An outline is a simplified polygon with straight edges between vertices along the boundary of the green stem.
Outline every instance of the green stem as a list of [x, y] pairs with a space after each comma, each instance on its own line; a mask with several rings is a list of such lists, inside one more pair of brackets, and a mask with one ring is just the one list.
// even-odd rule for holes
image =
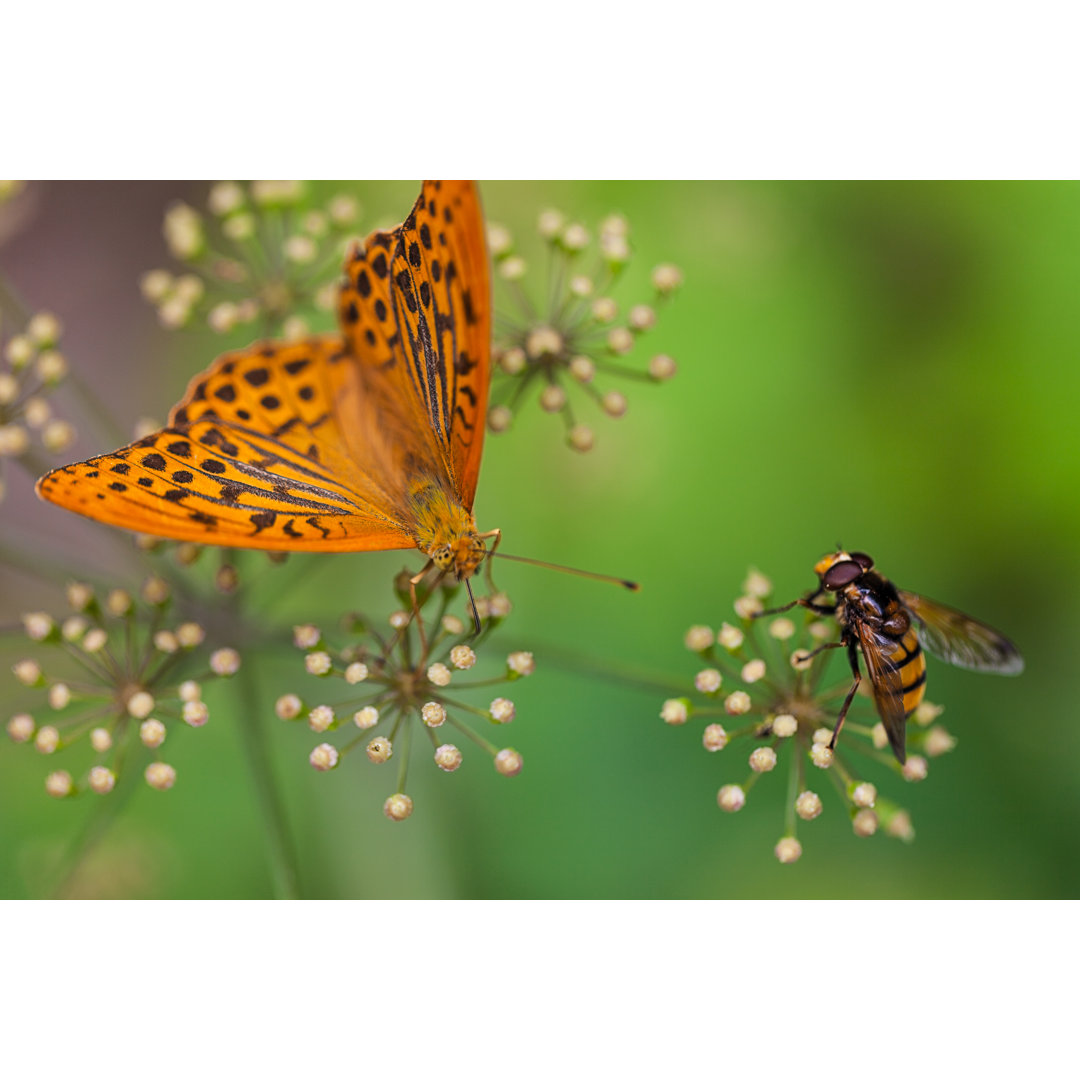
[[255, 789], [274, 886], [275, 897], [281, 899], [297, 899], [300, 895], [295, 850], [289, 834], [280, 793], [275, 781], [259, 700], [257, 684], [249, 665], [242, 665], [236, 677], [239, 688], [239, 724], [247, 759]]

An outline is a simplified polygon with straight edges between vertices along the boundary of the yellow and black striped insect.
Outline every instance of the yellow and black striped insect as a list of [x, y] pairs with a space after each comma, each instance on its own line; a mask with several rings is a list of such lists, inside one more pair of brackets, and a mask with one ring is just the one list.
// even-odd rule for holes
[[923, 700], [926, 678], [926, 664], [923, 647], [939, 658], [959, 667], [1014, 676], [1023, 670], [1023, 658], [1015, 645], [999, 632], [965, 614], [898, 587], [874, 569], [873, 560], [865, 553], [839, 551], [825, 555], [813, 568], [819, 579], [819, 587], [803, 598], [763, 614], [772, 614], [799, 605], [817, 613], [835, 615], [840, 628], [840, 641], [821, 646], [809, 656], [828, 648], [846, 647], [854, 681], [839, 713], [829, 746], [833, 748], [862, 677], [857, 657], [861, 651], [877, 709], [893, 751], [900, 764], [906, 761], [905, 733], [906, 720]]

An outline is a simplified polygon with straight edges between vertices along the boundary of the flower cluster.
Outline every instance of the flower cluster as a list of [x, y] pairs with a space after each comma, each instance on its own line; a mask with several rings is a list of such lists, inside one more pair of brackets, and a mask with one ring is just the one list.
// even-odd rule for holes
[[594, 445], [593, 429], [577, 420], [570, 398], [574, 390], [590, 398], [611, 418], [624, 416], [628, 401], [620, 389], [602, 390], [596, 385], [597, 376], [658, 382], [672, 378], [677, 366], [668, 354], [654, 354], [645, 366], [630, 359], [639, 339], [656, 325], [658, 307], [682, 285], [681, 271], [671, 265], [658, 265], [652, 272], [653, 300], [631, 306], [622, 319], [612, 292], [631, 260], [628, 222], [619, 214], [610, 215], [600, 225], [596, 241], [582, 224], [567, 221], [558, 210], [546, 210], [539, 217], [538, 229], [547, 251], [547, 281], [530, 292], [527, 286], [528, 269], [505, 226], [489, 225], [488, 236], [502, 298], [496, 299], [494, 356], [496, 363], [487, 425], [494, 432], [506, 431], [531, 388], [537, 388], [540, 407], [563, 418], [568, 446], [586, 452]]
[[[513, 700], [496, 695], [482, 708], [461, 700], [458, 694], [513, 682], [535, 671], [532, 653], [520, 651], [508, 655], [500, 671], [478, 678], [479, 647], [510, 611], [508, 599], [500, 593], [475, 599], [483, 629], [474, 637], [472, 624], [447, 611], [460, 586], [450, 584], [419, 594], [415, 616], [402, 609], [391, 614], [386, 631], [357, 616], [350, 617], [346, 626], [356, 640], [342, 648], [330, 648], [317, 627], [305, 624], [294, 628], [294, 644], [305, 652], [306, 673], [324, 681], [324, 688], [305, 696], [287, 693], [276, 701], [276, 714], [283, 720], [305, 722], [318, 736], [344, 729], [355, 733], [337, 743], [322, 741], [310, 752], [309, 763], [318, 771], [334, 770], [345, 756], [362, 745], [367, 762], [380, 766], [395, 757], [399, 764], [394, 791], [383, 803], [384, 814], [398, 822], [412, 815], [413, 801], [406, 791], [408, 763], [414, 732], [429, 740], [435, 766], [446, 772], [456, 772], [466, 757], [454, 739], [463, 736], [490, 756], [498, 774], [516, 776], [524, 766], [521, 753], [510, 747], [500, 748], [481, 735], [466, 719], [498, 727], [513, 721], [516, 711]], [[341, 683], [350, 690], [345, 698], [324, 692], [326, 684]], [[397, 580], [399, 599], [406, 603], [408, 578], [405, 574]], [[429, 605], [436, 610], [429, 616], [423, 609]]]
[[156, 306], [161, 323], [168, 328], [186, 327], [194, 318], [204, 319], [214, 331], [225, 334], [237, 326], [257, 324], [259, 334], [297, 338], [309, 332], [306, 320], [298, 311], [313, 308], [329, 312], [335, 305], [340, 267], [347, 239], [354, 234], [360, 208], [352, 196], [338, 193], [323, 199], [321, 192], [297, 181], [256, 181], [247, 185], [223, 180], [210, 187], [205, 214], [183, 202], [174, 203], [165, 214], [164, 233], [169, 251], [187, 269], [179, 275], [160, 268], [145, 273], [140, 284], [144, 297]]
[[22, 331], [3, 343], [0, 367], [0, 501], [6, 491], [3, 470], [5, 459], [20, 459], [32, 451], [31, 432], [36, 432], [45, 450], [56, 453], [63, 451], [75, 440], [75, 428], [65, 420], [54, 418], [47, 397], [67, 375], [67, 363], [58, 346], [62, 330], [59, 320], [49, 312], [39, 312], [31, 317]]
[[951, 751], [956, 741], [936, 720], [944, 709], [924, 701], [914, 713], [907, 741], [910, 752], [903, 767], [892, 757], [882, 723], [858, 718], [857, 709], [872, 710], [867, 679], [860, 686], [864, 701], [855, 700], [835, 749], [829, 748], [839, 703], [851, 687], [850, 671], [841, 682], [827, 683], [826, 676], [832, 649], [811, 657], [810, 651], [837, 638], [836, 620], [807, 611], [801, 626], [783, 615], [759, 621], [772, 587], [766, 576], [752, 570], [734, 607], [740, 624], [723, 624], [718, 631], [702, 625], [690, 627], [683, 642], [708, 666], [696, 673], [694, 684], [699, 700], [684, 697], [665, 700], [660, 715], [667, 724], [681, 725], [698, 716], [707, 720], [701, 739], [706, 750], [715, 753], [737, 743], [748, 748], [748, 774], [744, 782], [721, 785], [716, 800], [724, 812], [741, 811], [759, 777], [776, 769], [786, 748], [790, 748], [785, 830], [774, 851], [781, 863], [795, 862], [803, 852], [797, 834], [797, 822], [817, 819], [825, 805], [808, 776], [826, 775], [844, 804], [856, 836], [871, 836], [879, 830], [909, 842], [915, 836], [908, 811], [879, 793], [847, 756], [853, 750], [877, 768], [897, 773], [911, 783], [927, 776], [927, 759]]
[[162, 760], [159, 752], [170, 730], [179, 722], [191, 727], [203, 727], [210, 717], [202, 696], [202, 681], [211, 676], [229, 677], [239, 669], [239, 655], [231, 648], [218, 649], [207, 660], [198, 654], [206, 636], [201, 625], [191, 621], [175, 623], [170, 619], [171, 593], [166, 581], [155, 575], [146, 579], [138, 597], [116, 587], [100, 598], [88, 584], [71, 582], [66, 589], [71, 613], [59, 621], [43, 611], [24, 614], [22, 621], [27, 638], [52, 653], [48, 658], [23, 657], [12, 666], [16, 681], [29, 690], [42, 692], [46, 698], [39, 707], [13, 714], [7, 721], [7, 734], [16, 743], [32, 744], [39, 753], [49, 756], [86, 742], [92, 754], [91, 763], [78, 779], [67, 768], [49, 773], [44, 784], [49, 794], [60, 799], [86, 789], [102, 794], [112, 791], [133, 753], [150, 750], [153, 760], [142, 770], [147, 784], [161, 791], [172, 787], [177, 775], [173, 766]]

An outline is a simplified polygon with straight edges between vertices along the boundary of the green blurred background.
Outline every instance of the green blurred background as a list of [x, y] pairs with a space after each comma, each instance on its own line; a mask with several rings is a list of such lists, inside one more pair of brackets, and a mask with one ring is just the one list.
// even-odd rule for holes
[[[394, 826], [379, 811], [394, 780], [354, 757], [326, 776], [306, 765], [312, 734], [272, 718], [273, 698], [310, 681], [295, 650], [265, 655], [258, 669], [269, 742], [290, 812], [307, 897], [1076, 897], [1080, 883], [1078, 753], [1073, 655], [1080, 600], [1080, 366], [1080, 185], [1068, 183], [486, 183], [482, 187], [488, 218], [510, 226], [528, 258], [539, 211], [553, 205], [592, 228], [611, 210], [629, 218], [635, 257], [615, 294], [622, 307], [648, 299], [651, 267], [674, 261], [686, 282], [634, 354], [671, 353], [680, 372], [668, 385], [624, 384], [631, 408], [620, 421], [578, 406], [598, 435], [595, 451], [579, 456], [563, 446], [561, 422], [531, 406], [505, 436], [489, 437], [475, 510], [480, 528], [501, 527], [506, 551], [638, 578], [640, 595], [528, 567], [501, 565], [498, 578], [516, 607], [491, 649], [531, 648], [540, 670], [510, 689], [519, 709], [510, 739], [527, 762], [520, 777], [506, 781], [475, 755], [455, 776], [440, 774], [419, 754], [409, 774], [414, 817]], [[830, 788], [821, 819], [800, 826], [803, 860], [781, 867], [771, 853], [782, 830], [786, 768], [762, 778], [742, 814], [721, 814], [715, 789], [745, 777], [743, 750], [709, 755], [700, 746], [701, 721], [670, 729], [657, 716], [669, 684], [690, 687], [699, 663], [681, 644], [687, 626], [733, 619], [731, 604], [751, 564], [773, 577], [780, 602], [813, 585], [812, 563], [837, 541], [870, 552], [888, 577], [1005, 629], [1023, 649], [1028, 667], [1019, 680], [979, 676], [930, 660], [929, 693], [959, 745], [917, 786], [869, 769], [866, 776], [912, 811], [917, 840], [859, 839]], [[167, 261], [159, 226], [165, 206], [176, 196], [202, 201], [205, 185], [43, 185], [0, 247], [0, 270], [32, 307], [54, 310], [66, 324], [65, 353], [102, 388], [125, 431], [144, 413], [162, 418], [191, 375], [236, 339], [163, 332], [137, 293], [138, 274]], [[165, 796], [140, 785], [73, 882], [76, 896], [260, 897], [272, 891], [259, 816], [225, 688], [206, 693], [214, 719], [204, 730], [176, 732], [168, 748], [182, 781]], [[0, 895], [36, 896], [96, 797], [54, 802], [41, 789], [52, 761], [6, 741], [0, 748]], [[403, 565], [402, 554], [328, 556], [280, 606], [283, 622], [313, 619], [328, 627], [344, 607], [387, 611], [387, 579]], [[81, 560], [125, 574], [101, 528], [35, 504], [28, 478], [11, 472], [2, 534], [57, 553], [79, 577]], [[0, 573], [3, 624], [27, 608], [62, 612], [61, 592], [6, 567]], [[364, 227], [401, 216], [418, 189], [416, 183], [353, 184], [365, 207]], [[0, 676], [5, 716], [30, 702], [10, 677]], [[106, 448], [88, 423], [73, 458]], [[5, 638], [3, 667], [30, 649]], [[659, 683], [648, 691], [619, 672]]]

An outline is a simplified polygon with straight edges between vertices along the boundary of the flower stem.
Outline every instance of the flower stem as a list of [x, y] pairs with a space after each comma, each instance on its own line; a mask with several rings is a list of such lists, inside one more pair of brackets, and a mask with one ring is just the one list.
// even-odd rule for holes
[[239, 724], [247, 759], [255, 789], [274, 886], [275, 897], [279, 899], [295, 899], [300, 896], [295, 849], [289, 834], [280, 793], [274, 778], [260, 704], [257, 683], [248, 665], [242, 665], [236, 677], [239, 689]]

